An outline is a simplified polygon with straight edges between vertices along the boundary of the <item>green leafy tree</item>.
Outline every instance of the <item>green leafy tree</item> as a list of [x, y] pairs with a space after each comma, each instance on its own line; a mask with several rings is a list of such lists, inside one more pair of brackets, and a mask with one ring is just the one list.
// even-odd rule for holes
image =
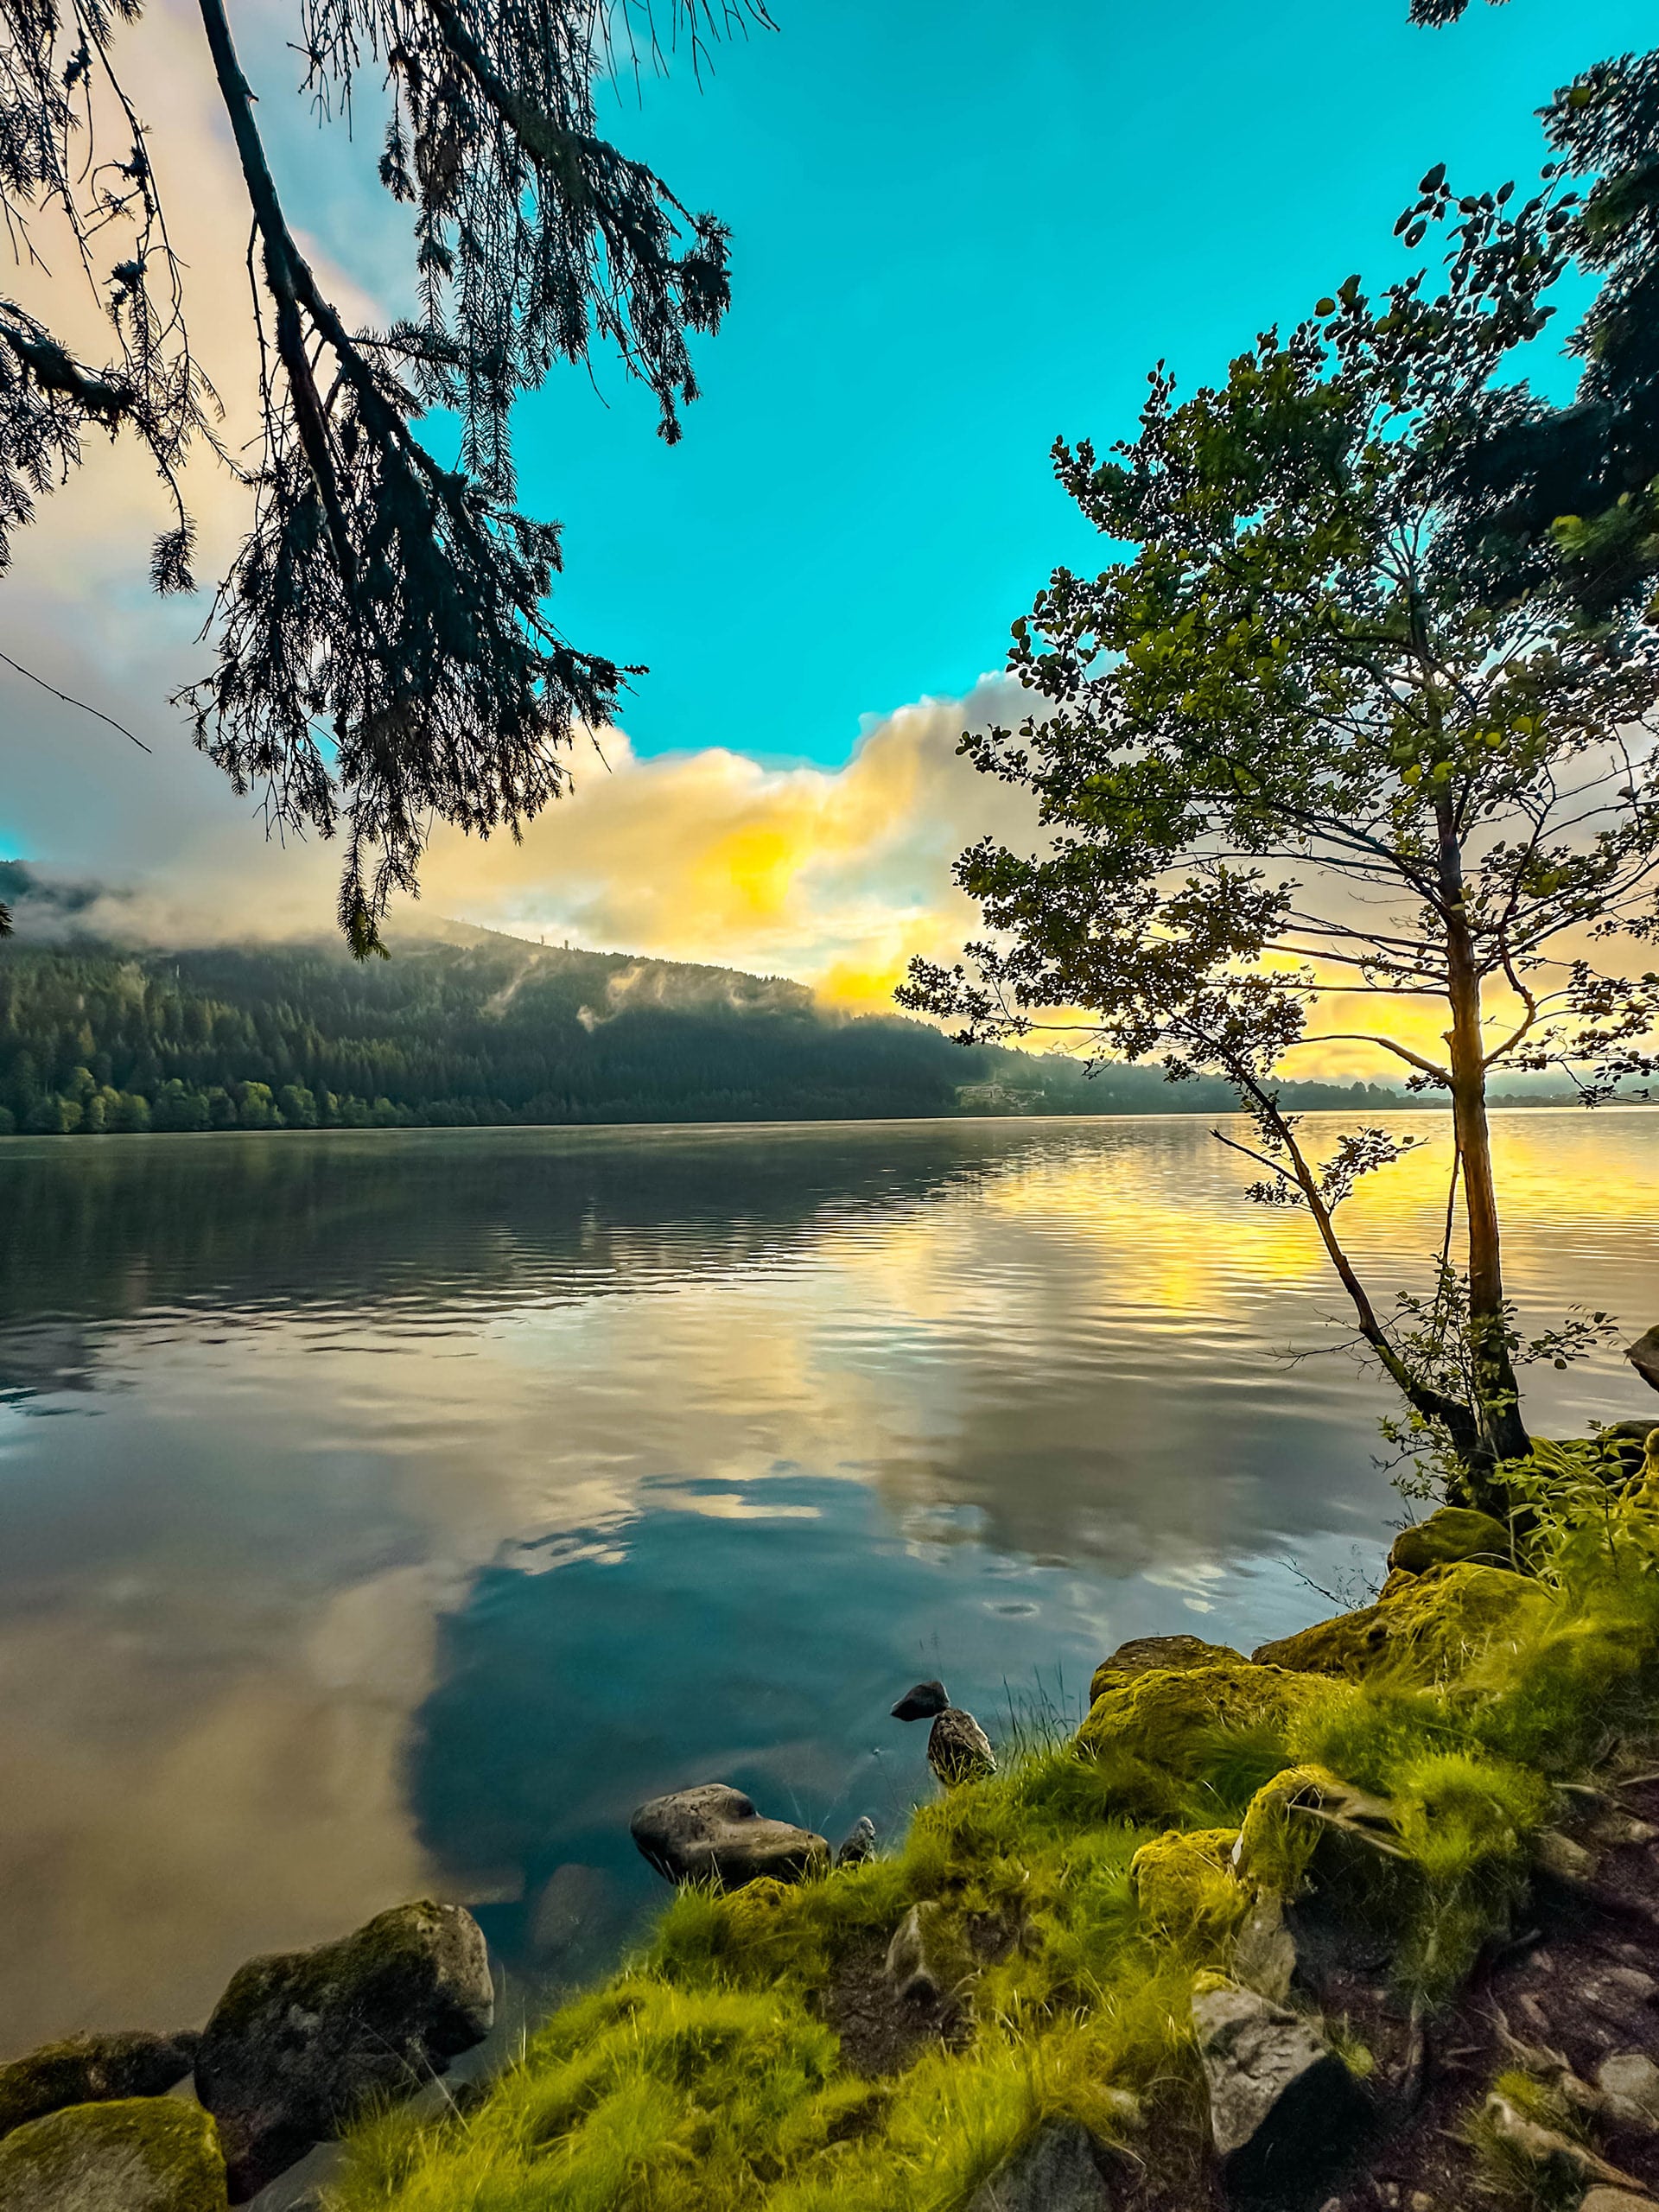
[[[1568, 406], [1550, 405], [1519, 386], [1465, 454], [1450, 488], [1460, 557], [1481, 572], [1492, 597], [1527, 591], [1553, 572], [1591, 624], [1634, 600], [1652, 601], [1659, 555], [1659, 51], [1613, 57], [1593, 65], [1557, 92], [1543, 112], [1545, 131], [1562, 173], [1585, 181], [1589, 189], [1556, 211], [1563, 240], [1583, 270], [1599, 280], [1594, 302], [1568, 344], [1583, 365], [1578, 389]], [[1468, 0], [1413, 0], [1411, 20], [1437, 28], [1459, 20]]]
[[[985, 840], [957, 863], [990, 932], [956, 969], [916, 962], [904, 1002], [961, 1020], [967, 1039], [1017, 1037], [1058, 1019], [1096, 1056], [1158, 1059], [1173, 1079], [1210, 1071], [1227, 1077], [1254, 1122], [1255, 1198], [1306, 1208], [1356, 1312], [1360, 1335], [1477, 1497], [1492, 1496], [1496, 1466], [1529, 1450], [1516, 1375], [1518, 1351], [1580, 1350], [1587, 1324], [1522, 1344], [1506, 1299], [1486, 1095], [1494, 1071], [1567, 1064], [1591, 1100], [1642, 1068], [1659, 978], [1610, 970], [1606, 956], [1654, 930], [1659, 792], [1648, 720], [1659, 677], [1655, 634], [1633, 617], [1586, 630], [1564, 587], [1490, 604], [1454, 556], [1448, 502], [1468, 452], [1512, 402], [1493, 372], [1542, 330], [1567, 251], [1560, 181], [1517, 208], [1509, 191], [1454, 200], [1437, 168], [1402, 226], [1445, 227], [1445, 280], [1419, 271], [1370, 299], [1352, 277], [1294, 331], [1262, 334], [1217, 387], [1181, 401], [1160, 365], [1135, 436], [1103, 458], [1088, 443], [1055, 448], [1059, 480], [1104, 538], [1131, 550], [1093, 577], [1059, 569], [1014, 631], [1009, 665], [1037, 700], [1022, 728], [963, 738], [976, 766], [1035, 795], [1049, 841], [1033, 855]], [[1278, 1095], [1282, 1069], [1333, 1035], [1362, 1037], [1408, 1070], [1409, 1087], [1450, 1095], [1467, 1275], [1393, 1318], [1380, 1313], [1337, 1231], [1336, 1215], [1360, 1178], [1400, 1156], [1409, 1142], [1362, 1126], [1318, 1160]], [[1363, 1015], [1317, 1016], [1334, 991]], [[1448, 1300], [1461, 1309], [1452, 1354], [1444, 1326]]]
[[[662, 0], [658, 21], [637, 0], [301, 0], [294, 21], [307, 96], [321, 111], [347, 118], [364, 70], [385, 78], [392, 98], [379, 180], [411, 213], [419, 313], [384, 330], [353, 329], [331, 300], [298, 241], [273, 178], [224, 0], [198, 0], [203, 40], [248, 197], [262, 436], [251, 467], [227, 449], [190, 336], [190, 276], [168, 231], [143, 123], [121, 83], [120, 37], [140, 35], [139, 0], [0, 0], [0, 216], [16, 244], [43, 210], [60, 217], [108, 323], [107, 358], [83, 359], [38, 315], [0, 290], [0, 569], [39, 496], [80, 464], [88, 432], [136, 436], [154, 462], [173, 505], [151, 564], [159, 592], [194, 588], [184, 465], [204, 442], [250, 485], [252, 524], [213, 602], [213, 669], [185, 694], [199, 743], [241, 791], [258, 790], [276, 825], [346, 836], [340, 919], [358, 953], [378, 948], [377, 924], [394, 889], [410, 888], [434, 816], [480, 834], [518, 826], [563, 789], [572, 729], [611, 714], [623, 671], [557, 634], [544, 605], [560, 559], [558, 528], [517, 508], [510, 418], [516, 397], [602, 343], [654, 392], [667, 439], [697, 390], [688, 340], [717, 327], [728, 300], [727, 232], [712, 215], [690, 213], [656, 175], [600, 136], [595, 91], [613, 66], [658, 62], [660, 32], [690, 47], [763, 12], [753, 0]], [[420, 417], [435, 406], [459, 423], [459, 454], [447, 459], [419, 434]]]

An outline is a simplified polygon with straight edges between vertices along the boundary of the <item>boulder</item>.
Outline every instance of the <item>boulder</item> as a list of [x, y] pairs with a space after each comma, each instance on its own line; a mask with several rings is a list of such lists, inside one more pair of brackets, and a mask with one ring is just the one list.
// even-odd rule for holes
[[1260, 1647], [1253, 1656], [1258, 1663], [1319, 1675], [1357, 1680], [1385, 1672], [1401, 1673], [1425, 1681], [1454, 1675], [1472, 1659], [1492, 1635], [1549, 1602], [1535, 1581], [1511, 1570], [1471, 1562], [1430, 1567], [1386, 1599]]
[[631, 1833], [637, 1847], [655, 1870], [673, 1882], [709, 1881], [733, 1889], [760, 1877], [794, 1882], [823, 1871], [829, 1865], [829, 1847], [823, 1836], [790, 1823], [760, 1816], [748, 1796], [728, 1784], [715, 1782], [662, 1796], [641, 1805], [631, 1820]]
[[1183, 1777], [1212, 1748], [1216, 1729], [1283, 1724], [1309, 1699], [1309, 1686], [1294, 1673], [1274, 1666], [1258, 1665], [1235, 1656], [1176, 1669], [1156, 1669], [1128, 1675], [1109, 1685], [1095, 1700], [1076, 1739], [1080, 1749], [1098, 1752], [1110, 1748]]
[[970, 1970], [971, 1962], [958, 1933], [950, 1926], [944, 1906], [935, 1900], [925, 1900], [912, 1907], [893, 1934], [887, 1955], [885, 1971], [902, 2001], [919, 2005], [942, 2002], [958, 1987]]
[[1417, 1576], [1432, 1567], [1474, 1560], [1501, 1567], [1512, 1565], [1510, 1534], [1504, 1523], [1491, 1515], [1471, 1508], [1449, 1506], [1440, 1509], [1426, 1521], [1401, 1531], [1389, 1554], [1388, 1567]]
[[1042, 2126], [1014, 2156], [985, 2182], [969, 2201], [967, 2212], [1111, 2212], [1112, 2197], [1098, 2166], [1093, 2138], [1076, 2122], [1051, 2122]]
[[1231, 1648], [1212, 1644], [1188, 1633], [1131, 1639], [1122, 1644], [1095, 1669], [1090, 1686], [1090, 1703], [1108, 1688], [1118, 1687], [1132, 1675], [1154, 1670], [1180, 1671], [1217, 1662], [1242, 1661], [1243, 1655]]
[[1580, 2201], [1579, 2212], [1656, 2212], [1655, 2201], [1650, 2197], [1624, 2188], [1600, 2185], [1592, 2189]]
[[1611, 2053], [1598, 2068], [1595, 2084], [1611, 2106], [1614, 2116], [1626, 2123], [1650, 2128], [1659, 2126], [1659, 2067], [1647, 2054], [1633, 2051]]
[[196, 2094], [218, 2121], [234, 2201], [253, 2195], [319, 2141], [337, 2137], [372, 2105], [412, 2094], [488, 2033], [493, 2019], [493, 1991], [484, 1936], [471, 1915], [460, 1907], [423, 1901], [388, 1910], [348, 1937], [305, 1951], [257, 1958], [238, 1970], [203, 2031], [195, 2071]]
[[1624, 1349], [1624, 1356], [1643, 1381], [1652, 1388], [1659, 1390], [1659, 1325], [1654, 1325]]
[[171, 2035], [137, 2031], [77, 2036], [39, 2049], [0, 2066], [0, 2139], [23, 2124], [67, 2107], [106, 2101], [160, 2097], [191, 2072], [200, 2037], [189, 2031]]
[[16, 2128], [0, 2145], [0, 2202], [7, 2212], [222, 2212], [226, 2195], [226, 2172], [213, 2122], [208, 2113], [181, 2100], [162, 2096], [119, 2099], [70, 2106]]
[[1322, 2167], [1339, 2156], [1367, 2116], [1367, 2101], [1342, 2059], [1306, 2020], [1255, 1992], [1207, 1974], [1195, 1986], [1192, 2011], [1208, 2096], [1212, 2139], [1230, 2189], [1254, 2196], [1270, 2186], [1277, 2199], [1294, 2196]]

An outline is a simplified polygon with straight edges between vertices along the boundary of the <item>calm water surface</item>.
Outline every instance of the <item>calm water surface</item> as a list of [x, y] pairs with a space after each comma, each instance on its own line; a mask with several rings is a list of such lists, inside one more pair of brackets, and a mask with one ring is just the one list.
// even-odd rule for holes
[[[836, 1836], [866, 1810], [889, 1833], [927, 1785], [921, 1735], [884, 1717], [917, 1675], [936, 1673], [995, 1731], [1013, 1700], [1074, 1707], [1093, 1662], [1127, 1635], [1188, 1628], [1247, 1648], [1319, 1610], [1294, 1569], [1336, 1584], [1402, 1515], [1375, 1455], [1382, 1389], [1354, 1364], [1306, 1221], [1247, 1206], [1244, 1167], [1194, 1119], [8, 1141], [0, 1161], [0, 2053], [76, 2027], [194, 2022], [251, 1952], [316, 1941], [422, 1891], [473, 1904], [523, 1992], [596, 1970], [659, 1891], [627, 1843], [627, 1814], [647, 1794], [718, 1777]], [[1500, 1125], [1515, 1289], [1532, 1311], [1581, 1300], [1619, 1312], [1632, 1334], [1658, 1316], [1659, 1115], [1513, 1115]], [[1353, 1205], [1384, 1294], [1434, 1242], [1446, 1150], [1438, 1116], [1414, 1116], [1437, 1141]], [[1556, 1431], [1643, 1410], [1643, 1390], [1612, 1352], [1541, 1389], [1534, 1418]]]

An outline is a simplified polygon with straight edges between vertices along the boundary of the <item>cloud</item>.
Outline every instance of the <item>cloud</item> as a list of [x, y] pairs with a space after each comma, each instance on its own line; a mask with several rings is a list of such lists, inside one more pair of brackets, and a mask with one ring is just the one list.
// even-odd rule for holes
[[848, 762], [841, 768], [768, 767], [734, 747], [641, 760], [620, 735], [605, 739], [606, 766], [578, 758], [575, 791], [527, 827], [521, 844], [498, 839], [484, 845], [441, 830], [425, 867], [426, 902], [447, 914], [520, 934], [794, 976], [843, 1005], [886, 1005], [911, 953], [955, 951], [974, 911], [950, 880], [950, 861], [987, 827], [1014, 835], [1030, 818], [1027, 806], [976, 774], [956, 753], [962, 730], [1018, 715], [1019, 694], [1003, 679], [986, 678], [964, 699], [928, 699], [868, 721]]
[[[955, 951], [972, 916], [948, 873], [956, 852], [986, 829], [1014, 826], [1020, 805], [956, 757], [961, 729], [1017, 710], [1009, 686], [988, 678], [963, 700], [927, 699], [869, 720], [842, 768], [766, 766], [734, 742], [696, 753], [640, 760], [621, 731], [602, 734], [603, 754], [578, 751], [575, 792], [512, 839], [478, 843], [441, 828], [424, 873], [424, 912], [588, 945], [795, 976], [843, 1006], [885, 1007], [912, 951]], [[115, 887], [83, 919], [158, 944], [325, 935], [332, 929], [337, 855], [327, 842], [268, 843], [254, 803], [237, 798], [193, 748], [169, 695], [205, 670], [204, 603], [157, 602], [146, 586], [148, 545], [170, 518], [166, 496], [141, 449], [90, 441], [83, 468], [42, 501], [0, 594], [0, 648], [51, 684], [130, 728], [149, 753], [0, 665], [0, 857], [24, 858], [47, 876]], [[227, 410], [225, 435], [233, 448], [252, 434], [256, 363], [248, 306], [246, 198], [191, 6], [162, 0], [117, 48], [138, 109], [155, 123], [154, 156], [175, 242], [188, 267], [192, 337]], [[319, 273], [349, 318], [375, 314], [348, 276], [399, 265], [394, 252], [353, 251], [349, 209], [363, 210], [340, 131], [301, 142], [289, 101], [268, 105], [275, 157], [323, 229]], [[190, 468], [188, 492], [202, 526], [201, 574], [221, 574], [246, 518], [246, 493], [204, 453]], [[7, 270], [3, 281], [96, 357], [105, 346], [95, 297], [77, 284]], [[255, 82], [276, 85], [297, 66], [283, 43], [290, 27], [271, 0], [251, 0], [238, 29]], [[50, 263], [73, 268], [59, 238]]]

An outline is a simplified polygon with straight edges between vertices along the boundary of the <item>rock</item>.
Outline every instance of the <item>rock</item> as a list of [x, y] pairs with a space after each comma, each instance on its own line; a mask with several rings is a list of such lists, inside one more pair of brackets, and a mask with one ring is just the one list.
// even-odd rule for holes
[[1654, 2199], [1623, 2187], [1598, 2186], [1590, 2190], [1580, 2202], [1579, 2212], [1655, 2212]]
[[1239, 1984], [1276, 2004], [1288, 1997], [1298, 1965], [1297, 1945], [1286, 1920], [1282, 1898], [1268, 1891], [1257, 1899], [1236, 1936], [1231, 1974]]
[[1642, 1969], [1623, 1966], [1608, 1966], [1575, 1978], [1574, 1994], [1577, 2003], [1600, 2018], [1626, 2030], [1639, 2027], [1650, 2031], [1653, 2024], [1653, 2004], [1659, 1993], [1659, 1981]]
[[1044, 2126], [1005, 2165], [986, 2181], [969, 2201], [967, 2212], [1111, 2212], [1112, 2196], [1101, 2173], [1092, 2137], [1076, 2122], [1050, 2123]]
[[1251, 1896], [1233, 1871], [1232, 1854], [1239, 1833], [1233, 1828], [1203, 1831], [1170, 1830], [1139, 1847], [1129, 1864], [1128, 1885], [1144, 1922], [1168, 1935], [1184, 1938], [1200, 1933], [1224, 1937], [1248, 1910]]
[[1090, 1701], [1131, 1675], [1154, 1670], [1180, 1671], [1219, 1662], [1242, 1661], [1243, 1655], [1230, 1647], [1214, 1645], [1187, 1633], [1137, 1638], [1127, 1641], [1097, 1667], [1090, 1681]]
[[539, 1961], [551, 1963], [566, 1958], [593, 1936], [596, 1926], [602, 1926], [613, 1905], [610, 1880], [600, 1868], [574, 1861], [558, 1866], [535, 1895], [525, 1916], [528, 1947]]
[[1614, 2052], [1603, 2060], [1597, 2072], [1595, 2083], [1621, 2120], [1632, 2113], [1638, 2124], [1650, 2128], [1659, 2125], [1659, 2066], [1645, 2054], [1631, 2051]]
[[1659, 1390], [1659, 1325], [1655, 1325], [1624, 1349], [1624, 1356], [1643, 1381], [1652, 1388]]
[[106, 2101], [160, 2097], [191, 2072], [200, 2037], [191, 2031], [172, 2035], [138, 2031], [77, 2036], [44, 2047], [0, 2066], [0, 2139], [21, 2125], [66, 2107]]
[[1282, 1724], [1308, 1700], [1308, 1687], [1294, 1673], [1233, 1657], [1177, 1669], [1157, 1669], [1130, 1675], [1109, 1686], [1094, 1701], [1076, 1739], [1080, 1750], [1122, 1751], [1184, 1777], [1212, 1745], [1217, 1728]]
[[194, 2073], [197, 2095], [219, 2122], [234, 2201], [252, 2195], [319, 2141], [337, 2136], [372, 2104], [412, 2094], [488, 2032], [493, 2019], [493, 1992], [484, 1936], [471, 1915], [460, 1907], [421, 1901], [387, 1910], [347, 1937], [305, 1951], [255, 1958], [234, 1975], [204, 2031]]
[[1641, 1471], [1647, 1440], [1656, 1424], [1650, 1414], [1605, 1425], [1592, 1439], [1581, 1440], [1586, 1446], [1599, 1447], [1608, 1469], [1607, 1479], [1615, 1484]]
[[1444, 1507], [1421, 1523], [1401, 1531], [1389, 1554], [1388, 1567], [1417, 1576], [1433, 1567], [1476, 1560], [1500, 1567], [1512, 1566], [1510, 1534], [1504, 1523], [1492, 1516], [1471, 1508]]
[[1193, 2018], [1208, 2094], [1212, 2138], [1230, 2186], [1255, 2194], [1270, 2183], [1280, 2194], [1290, 2195], [1304, 2185], [1313, 2171], [1338, 2156], [1367, 2115], [1366, 2101], [1342, 2059], [1305, 2019], [1260, 1995], [1214, 1975], [1200, 1975], [1192, 1999]]
[[1391, 1597], [1260, 1647], [1254, 1656], [1256, 1662], [1319, 1675], [1362, 1679], [1385, 1672], [1406, 1673], [1420, 1680], [1440, 1679], [1460, 1671], [1495, 1632], [1549, 1602], [1535, 1581], [1511, 1570], [1471, 1562], [1428, 1567]]
[[794, 1882], [827, 1868], [830, 1847], [823, 1836], [791, 1824], [759, 1815], [751, 1799], [730, 1785], [714, 1782], [659, 1797], [644, 1804], [633, 1814], [630, 1829], [636, 1847], [658, 1872], [671, 1881], [704, 1880], [732, 1889], [760, 1877]]
[[937, 1900], [925, 1900], [912, 1907], [895, 1931], [887, 1951], [885, 1970], [902, 2001], [910, 2004], [939, 2003], [950, 1995], [966, 1977], [971, 1965], [961, 1940], [947, 1922], [944, 1908]]
[[1586, 2145], [1536, 2120], [1498, 2089], [1490, 2093], [1482, 2109], [1483, 2126], [1495, 2139], [1525, 2162], [1557, 2178], [1576, 2177], [1580, 2186], [1600, 2182], [1616, 2191], [1638, 2188], [1630, 2176], [1599, 2157]]
[[112, 2100], [70, 2106], [16, 2128], [0, 2145], [0, 2202], [7, 2212], [223, 2212], [227, 2177], [213, 2122], [208, 2113], [181, 2100], [157, 2096]]
[[1558, 1829], [1546, 1828], [1536, 1833], [1531, 1840], [1531, 1854], [1535, 1869], [1551, 1879], [1571, 1889], [1580, 1889], [1594, 1881], [1599, 1864], [1593, 1853]]
[[837, 1849], [835, 1860], [836, 1867], [840, 1868], [864, 1864], [874, 1858], [876, 1834], [874, 1824], [867, 1815], [860, 1818]]

